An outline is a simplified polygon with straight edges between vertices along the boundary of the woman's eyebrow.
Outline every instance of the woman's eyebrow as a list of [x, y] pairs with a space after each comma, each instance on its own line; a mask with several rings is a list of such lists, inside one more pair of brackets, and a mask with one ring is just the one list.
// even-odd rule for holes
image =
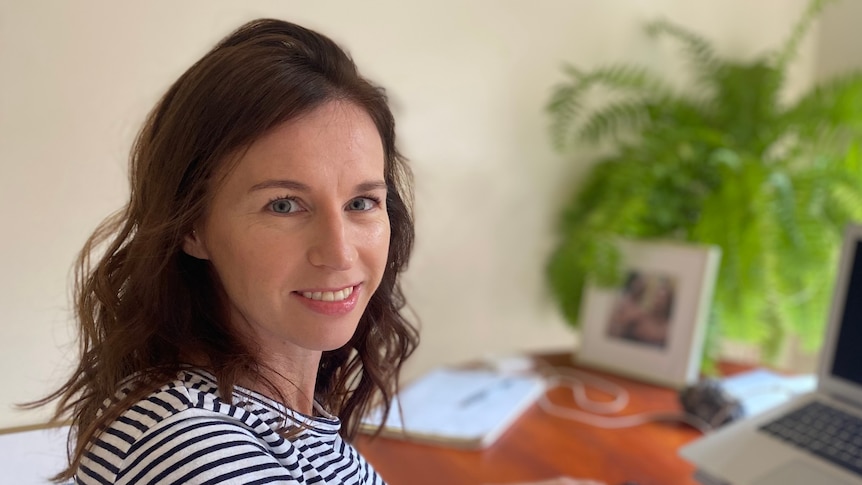
[[308, 192], [310, 189], [309, 185], [293, 180], [267, 180], [252, 186], [249, 190], [249, 192], [253, 192], [259, 190], [275, 188], [281, 188], [304, 192]]
[[[280, 179], [276, 180], [267, 180], [253, 185], [248, 192], [267, 189], [276, 188], [288, 189], [303, 192], [307, 192], [311, 190], [308, 185], [297, 181], [285, 179]], [[379, 190], [388, 190], [386, 182], [382, 180], [374, 180], [361, 183], [356, 186], [356, 190], [360, 192]]]
[[388, 190], [386, 182], [382, 180], [377, 181], [368, 181], [357, 185], [356, 189], [360, 192], [364, 192], [378, 190]]

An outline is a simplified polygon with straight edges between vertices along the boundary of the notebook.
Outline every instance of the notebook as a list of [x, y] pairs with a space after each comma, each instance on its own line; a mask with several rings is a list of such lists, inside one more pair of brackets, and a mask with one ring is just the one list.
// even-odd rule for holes
[[[544, 379], [534, 375], [513, 375], [485, 369], [471, 369], [440, 368], [430, 372], [404, 388], [393, 401], [391, 410], [381, 433], [385, 436], [426, 443], [468, 449], [481, 449], [492, 445], [511, 425], [545, 390]], [[374, 432], [382, 419], [382, 411], [378, 408], [363, 420], [361, 429], [366, 432]]]
[[702, 474], [725, 483], [767, 485], [804, 485], [862, 484], [862, 226], [850, 226], [845, 232], [833, 298], [818, 368], [817, 386], [814, 392], [793, 398], [784, 404], [751, 418], [730, 424], [681, 448], [680, 454], [699, 468]]

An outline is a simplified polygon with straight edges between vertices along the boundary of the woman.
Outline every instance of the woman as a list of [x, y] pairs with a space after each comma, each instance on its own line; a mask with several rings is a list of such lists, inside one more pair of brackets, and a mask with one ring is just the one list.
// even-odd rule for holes
[[40, 404], [58, 400], [57, 418], [71, 416], [70, 465], [57, 479], [75, 478], [81, 483], [383, 483], [375, 472], [348, 443], [358, 430], [361, 416], [377, 401], [388, 403], [396, 390], [399, 368], [418, 343], [417, 331], [398, 313], [404, 304], [397, 277], [405, 267], [414, 239], [409, 169], [395, 147], [394, 121], [383, 92], [361, 77], [351, 59], [329, 38], [291, 23], [257, 19], [227, 36], [177, 80], [151, 113], [137, 139], [131, 155], [131, 195], [127, 206], [100, 226], [83, 249], [77, 266], [76, 303], [81, 359], [70, 380]]

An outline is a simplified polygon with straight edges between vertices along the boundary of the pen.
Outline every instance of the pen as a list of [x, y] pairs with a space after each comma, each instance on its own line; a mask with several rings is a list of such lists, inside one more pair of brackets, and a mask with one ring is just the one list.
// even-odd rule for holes
[[475, 392], [461, 400], [458, 404], [459, 407], [467, 407], [476, 402], [483, 400], [489, 393], [491, 391], [497, 388], [503, 388], [508, 387], [511, 383], [511, 379], [506, 379]]

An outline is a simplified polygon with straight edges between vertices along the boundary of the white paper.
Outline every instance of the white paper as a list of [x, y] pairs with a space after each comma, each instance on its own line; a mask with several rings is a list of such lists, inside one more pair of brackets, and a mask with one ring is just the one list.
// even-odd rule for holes
[[[486, 446], [511, 424], [539, 395], [544, 389], [544, 382], [540, 377], [523, 375], [516, 376], [502, 374], [486, 370], [437, 369], [427, 374], [409, 386], [398, 396], [386, 421], [386, 428], [391, 431], [402, 430], [409, 434], [454, 441], [471, 442], [479, 446]], [[378, 410], [365, 420], [366, 424], [377, 425], [381, 419], [381, 414]], [[403, 421], [398, 409], [399, 401], [403, 415]]]
[[722, 379], [722, 388], [731, 396], [739, 400], [743, 407], [746, 417], [754, 416], [785, 402], [795, 395], [812, 391], [816, 386], [816, 377], [812, 375], [786, 377], [765, 369], [757, 369]]

